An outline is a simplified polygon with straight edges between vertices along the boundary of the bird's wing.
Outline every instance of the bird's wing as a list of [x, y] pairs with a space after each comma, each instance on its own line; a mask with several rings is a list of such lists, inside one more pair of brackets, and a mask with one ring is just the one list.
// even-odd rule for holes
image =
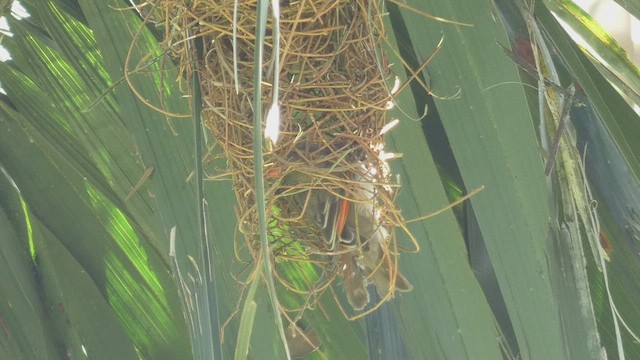
[[[319, 225], [322, 230], [323, 239], [326, 245], [328, 251], [334, 251], [338, 237], [338, 226], [340, 215], [340, 203], [339, 198], [332, 196], [320, 196], [323, 194], [318, 192], [318, 212], [321, 216]], [[324, 190], [313, 190], [319, 192]]]

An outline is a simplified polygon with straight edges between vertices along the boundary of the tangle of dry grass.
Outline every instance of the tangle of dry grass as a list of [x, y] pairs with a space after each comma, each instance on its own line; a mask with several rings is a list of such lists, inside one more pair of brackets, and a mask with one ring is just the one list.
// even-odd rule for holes
[[[314, 308], [321, 294], [332, 287], [344, 270], [344, 254], [358, 258], [371, 247], [365, 242], [350, 246], [327, 247], [318, 228], [304, 216], [306, 203], [298, 201], [313, 189], [330, 192], [355, 204], [366, 202], [389, 235], [382, 245], [381, 254], [373, 272], [382, 267], [389, 270], [389, 286], [380, 303], [393, 298], [399, 251], [394, 230], [399, 227], [408, 232], [394, 198], [398, 187], [383, 157], [384, 135], [380, 133], [388, 122], [385, 113], [392, 99], [386, 84], [392, 78], [381, 49], [384, 31], [378, 2], [369, 0], [282, 0], [280, 4], [280, 62], [274, 65], [271, 33], [266, 34], [266, 59], [260, 71], [266, 74], [262, 102], [267, 109], [272, 101], [274, 71], [279, 71], [281, 118], [280, 141], [265, 154], [267, 181], [267, 208], [271, 220], [269, 230], [277, 266], [276, 275], [281, 285], [306, 298], [301, 307], [288, 309], [299, 314], [305, 309]], [[236, 258], [247, 268], [252, 268], [261, 256], [254, 189], [252, 117], [256, 7], [256, 1], [239, 1], [237, 20], [234, 24], [234, 0], [156, 0], [150, 2], [153, 20], [164, 25], [165, 33], [164, 47], [178, 60], [187, 80], [193, 71], [200, 72], [204, 122], [223, 151], [237, 197], [237, 218], [243, 239], [236, 242]], [[204, 45], [203, 58], [194, 62], [189, 40], [200, 37]], [[295, 172], [306, 174], [305, 180], [293, 185], [285, 183], [284, 178]], [[234, 25], [238, 34], [234, 42]]]

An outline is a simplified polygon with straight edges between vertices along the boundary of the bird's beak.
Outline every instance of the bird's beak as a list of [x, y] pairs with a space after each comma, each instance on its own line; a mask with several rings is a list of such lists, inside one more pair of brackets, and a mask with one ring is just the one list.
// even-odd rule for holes
[[367, 280], [352, 254], [348, 253], [341, 255], [343, 278], [344, 276], [344, 284], [347, 300], [354, 310], [359, 311], [363, 310], [370, 300], [369, 294], [367, 288]]

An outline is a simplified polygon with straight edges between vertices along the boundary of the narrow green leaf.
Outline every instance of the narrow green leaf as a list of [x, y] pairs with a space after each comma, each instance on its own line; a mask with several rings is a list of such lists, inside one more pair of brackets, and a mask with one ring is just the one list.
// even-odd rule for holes
[[240, 323], [238, 333], [238, 339], [236, 345], [235, 354], [234, 358], [237, 359], [242, 360], [246, 359], [249, 351], [249, 345], [252, 332], [254, 325], [254, 321], [257, 308], [257, 305], [255, 301], [255, 297], [257, 286], [261, 283], [262, 271], [260, 266], [254, 274], [254, 277], [249, 288], [241, 314]]
[[34, 270], [35, 265], [30, 255], [28, 243], [29, 239], [24, 222], [23, 213], [19, 207], [15, 206], [18, 201], [17, 196], [11, 193], [12, 187], [6, 173], [2, 173], [2, 183], [0, 220], [0, 269], [3, 275], [0, 279], [0, 309], [2, 327], [4, 335], [0, 339], [0, 357], [8, 359], [40, 359], [53, 357], [56, 353], [56, 347], [52, 330], [48, 325], [44, 307], [40, 300], [40, 294]]
[[622, 152], [625, 159], [636, 178], [640, 178], [640, 143], [634, 140], [640, 137], [640, 117], [633, 110], [610, 85], [606, 79], [597, 71], [589, 59], [578, 49], [548, 10], [541, 6], [535, 10], [539, 20], [555, 44], [563, 60], [571, 71], [571, 75], [577, 80], [607, 128], [607, 131], [611, 133]]
[[[547, 260], [548, 208], [542, 160], [538, 149], [533, 122], [515, 64], [507, 57], [496, 43], [507, 43], [506, 32], [499, 22], [481, 14], [490, 14], [494, 9], [491, 1], [462, 2], [434, 1], [428, 8], [417, 2], [410, 4], [422, 10], [445, 18], [473, 24], [472, 27], [422, 21], [420, 28], [407, 27], [417, 53], [424, 59], [442, 38], [443, 48], [433, 60], [425, 74], [431, 81], [431, 89], [436, 96], [435, 103], [466, 188], [473, 189], [484, 186], [486, 190], [470, 200], [506, 305], [522, 359], [548, 358], [559, 359], [564, 358], [564, 349], [557, 303], [552, 290]], [[418, 15], [402, 12], [416, 23], [420, 21]]]
[[592, 58], [595, 64], [600, 65], [606, 77], [622, 90], [621, 91], [635, 103], [640, 105], [640, 69], [634, 65], [625, 51], [594, 19], [573, 2], [561, 1], [544, 1], [549, 9], [580, 36], [585, 41], [589, 48], [587, 50], [598, 58]]
[[[413, 223], [408, 226], [420, 246], [420, 252], [416, 254], [403, 254], [399, 260], [400, 269], [413, 283], [414, 289], [411, 293], [401, 294], [389, 304], [395, 309], [399, 326], [406, 341], [409, 358], [427, 358], [431, 359], [448, 358], [463, 359], [499, 358], [498, 336], [488, 303], [470, 267], [463, 236], [451, 210], [430, 219]], [[436, 211], [448, 204], [441, 180], [423, 134], [422, 124], [416, 120], [425, 109], [417, 106], [424, 103], [416, 93], [411, 94], [408, 88], [396, 96], [397, 108], [388, 114], [400, 118], [400, 124], [389, 133], [388, 139], [389, 150], [401, 153], [403, 158], [390, 162], [394, 173], [399, 174], [402, 185], [397, 201], [405, 218], [410, 220]], [[389, 32], [387, 54], [395, 74], [402, 80], [406, 79], [401, 61], [397, 58], [398, 50], [394, 37], [403, 36], [397, 22], [399, 14], [409, 30], [419, 28], [432, 21], [403, 11], [400, 15], [396, 8], [389, 5], [390, 16], [393, 24], [384, 24]], [[436, 43], [422, 43], [424, 47], [419, 53], [427, 57], [435, 48]], [[402, 246], [411, 247], [406, 235], [398, 231], [399, 242]]]

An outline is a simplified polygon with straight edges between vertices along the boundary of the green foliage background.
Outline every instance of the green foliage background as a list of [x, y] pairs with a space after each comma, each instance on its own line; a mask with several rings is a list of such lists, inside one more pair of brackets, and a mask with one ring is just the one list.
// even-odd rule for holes
[[[240, 306], [243, 292], [231, 275], [236, 202], [229, 181], [205, 181], [202, 203], [196, 187], [195, 148], [205, 146], [197, 140], [190, 102], [178, 87], [178, 71], [159, 47], [153, 26], [143, 28], [139, 15], [120, 0], [26, 0], [21, 2], [32, 16], [21, 20], [8, 16], [13, 36], [2, 38], [13, 59], [0, 64], [0, 81], [5, 91], [0, 103], [0, 346], [1, 359], [56, 359], [89, 357], [99, 359], [208, 359], [234, 356], [240, 317], [236, 316], [221, 332], [221, 324]], [[389, 149], [404, 155], [391, 166], [404, 184], [397, 201], [409, 220], [435, 211], [463, 192], [484, 186], [484, 190], [464, 206], [409, 226], [420, 243], [421, 253], [402, 255], [400, 268], [416, 287], [413, 292], [399, 296], [369, 318], [348, 323], [329, 296], [324, 302], [326, 317], [317, 310], [304, 319], [324, 341], [321, 350], [308, 358], [373, 359], [600, 359], [602, 348], [614, 359], [623, 347], [627, 358], [640, 358], [640, 348], [624, 328], [619, 339], [604, 280], [589, 245], [590, 228], [581, 221], [585, 208], [575, 207], [566, 190], [582, 186], [561, 176], [544, 177], [546, 155], [541, 148], [536, 84], [500, 49], [528, 36], [522, 3], [511, 1], [432, 1], [387, 2], [387, 54], [396, 74], [406, 80], [405, 61], [415, 70], [442, 41], [441, 49], [420, 76], [429, 83], [433, 97], [414, 84], [398, 95], [398, 107], [390, 116], [402, 120], [388, 138]], [[638, 116], [605, 78], [615, 82], [632, 101], [638, 98], [638, 72], [608, 39], [594, 35], [600, 31], [569, 2], [548, 0], [535, 3], [535, 14], [565, 86], [577, 81], [581, 106], [573, 109], [570, 136], [583, 162], [597, 202], [603, 233], [613, 249], [606, 267], [611, 295], [629, 329], [637, 333], [640, 322], [638, 244], [640, 224]], [[284, 358], [267, 295], [260, 285], [255, 298], [257, 309], [250, 342], [249, 358]], [[609, 69], [596, 64], [569, 39], [549, 10], [581, 29], [581, 35], [608, 57]], [[169, 117], [147, 106], [142, 99], [185, 117]], [[463, 26], [425, 18], [424, 13], [473, 25]], [[640, 15], [636, 2], [619, 0], [636, 18]], [[121, 79], [128, 70], [132, 88]], [[170, 256], [172, 237], [175, 242], [175, 257]], [[555, 168], [573, 166], [559, 160]], [[132, 71], [141, 60], [145, 68]]]

